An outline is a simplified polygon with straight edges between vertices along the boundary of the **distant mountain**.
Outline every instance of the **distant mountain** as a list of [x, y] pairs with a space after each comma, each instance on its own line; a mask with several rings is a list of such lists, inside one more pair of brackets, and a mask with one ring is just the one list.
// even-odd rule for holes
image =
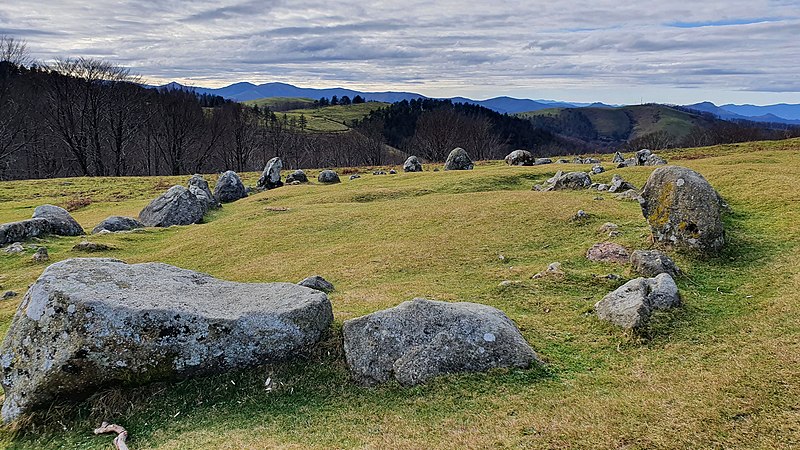
[[[287, 83], [268, 83], [257, 85], [247, 82], [236, 83], [222, 88], [208, 88], [182, 85], [174, 81], [158, 88], [191, 90], [200, 94], [217, 95], [232, 100], [240, 102], [278, 97], [291, 98], [303, 98], [318, 99], [322, 97], [345, 96], [352, 98], [359, 95], [369, 101], [376, 101], [390, 103], [427, 97], [420, 94], [408, 92], [365, 92], [342, 88], [328, 88], [324, 89], [308, 88], [301, 88]], [[455, 97], [450, 99], [455, 103], [464, 103], [482, 106], [501, 113], [515, 114], [520, 112], [533, 111], [557, 107], [608, 106], [600, 103], [588, 103], [578, 104], [549, 100], [539, 100], [521, 99], [503, 96], [484, 100], [475, 100], [463, 97]]]
[[257, 85], [246, 82], [237, 83], [221, 88], [207, 88], [191, 86], [184, 86], [173, 82], [163, 86], [172, 89], [181, 88], [201, 94], [217, 95], [232, 100], [240, 102], [274, 97], [305, 98], [318, 99], [322, 97], [343, 96], [354, 97], [359, 94], [367, 100], [391, 103], [404, 100], [410, 100], [425, 97], [419, 94], [407, 92], [364, 92], [341, 88], [318, 89], [314, 88], [302, 88], [284, 83], [268, 83]]
[[[776, 123], [796, 125], [800, 125], [800, 105], [790, 105], [786, 104], [778, 105], [759, 106], [749, 105], [728, 105], [718, 106], [710, 102], [702, 102], [697, 104], [687, 105], [683, 107], [698, 111], [710, 113], [724, 120], [746, 120], [764, 123]], [[780, 112], [786, 116], [780, 116], [772, 111]]]

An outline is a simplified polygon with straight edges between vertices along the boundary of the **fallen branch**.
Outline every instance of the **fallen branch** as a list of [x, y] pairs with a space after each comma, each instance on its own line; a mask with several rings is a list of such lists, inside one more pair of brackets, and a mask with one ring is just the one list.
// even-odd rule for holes
[[115, 438], [113, 442], [114, 445], [117, 450], [128, 450], [128, 445], [127, 447], [126, 441], [128, 434], [127, 430], [121, 426], [114, 424], [108, 424], [107, 422], [103, 422], [100, 427], [95, 429], [94, 432], [96, 435], [108, 433], [115, 433], [119, 434]]

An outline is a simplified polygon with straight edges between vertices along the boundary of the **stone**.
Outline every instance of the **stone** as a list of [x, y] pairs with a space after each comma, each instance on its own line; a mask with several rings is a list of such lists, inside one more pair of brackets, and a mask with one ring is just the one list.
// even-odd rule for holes
[[554, 177], [548, 180], [549, 186], [545, 186], [543, 190], [545, 191], [566, 190], [576, 190], [588, 188], [592, 183], [590, 176], [584, 172], [571, 172], [564, 174], [560, 171]]
[[618, 164], [618, 168], [632, 167], [637, 165], [637, 161], [636, 158], [628, 158]]
[[417, 298], [395, 307], [345, 321], [343, 327], [345, 357], [353, 379], [359, 384], [372, 386], [396, 379], [401, 385], [408, 386], [424, 383], [436, 376], [449, 373], [480, 372], [499, 367], [526, 368], [541, 361], [511, 320], [501, 311], [489, 306], [472, 303], [450, 303]]
[[683, 274], [672, 259], [664, 253], [658, 250], [636, 250], [631, 254], [630, 263], [635, 271], [642, 275], [650, 277], [654, 277], [662, 273], [668, 273], [673, 279], [678, 277]]
[[357, 174], [352, 174], [354, 175], [350, 175], [349, 179], [352, 180], [358, 179], [362, 177], [361, 176]]
[[272, 157], [267, 163], [257, 183], [257, 189], [264, 190], [272, 189], [283, 186], [283, 182], [281, 180], [281, 172], [283, 165], [281, 158], [277, 157]]
[[618, 150], [617, 153], [616, 151], [612, 160], [613, 163], [621, 163], [625, 161], [625, 159], [623, 155]]
[[247, 197], [246, 191], [241, 179], [236, 172], [229, 170], [220, 175], [215, 186], [214, 195], [218, 202], [223, 203], [232, 202]]
[[526, 150], [514, 150], [505, 157], [506, 164], [516, 166], [529, 166], [534, 164], [535, 160], [534, 156], [530, 152]]
[[121, 216], [110, 216], [93, 228], [92, 234], [96, 234], [102, 232], [113, 232], [128, 231], [139, 228], [145, 228], [144, 224], [138, 220], [133, 218]]
[[4, 249], [5, 253], [10, 254], [17, 254], [25, 252], [25, 249], [21, 242], [15, 242], [10, 245]]
[[570, 162], [566, 159], [559, 159], [555, 162], [558, 164], [566, 164]]
[[139, 218], [144, 225], [152, 227], [167, 227], [175, 225], [188, 225], [197, 223], [202, 220], [205, 210], [199, 199], [186, 188], [179, 185], [175, 185], [162, 195], [150, 202], [139, 214]]
[[604, 172], [606, 170], [600, 165], [594, 165], [591, 171], [594, 174], [599, 174]]
[[611, 242], [604, 242], [593, 245], [587, 252], [586, 257], [592, 261], [624, 264], [629, 262], [630, 255], [627, 249], [621, 245]]
[[392, 170], [389, 170], [388, 174], [392, 175], [397, 174], [397, 171], [394, 169], [390, 169]]
[[583, 210], [578, 210], [576, 214], [572, 217], [572, 221], [580, 222], [584, 222], [590, 218], [590, 215]]
[[652, 155], [652, 151], [648, 149], [641, 149], [635, 153], [636, 165], [643, 166], [646, 162], [648, 158]]
[[404, 172], [423, 172], [423, 167], [420, 161], [417, 157], [412, 155], [407, 158], [403, 164], [403, 168]]
[[608, 189], [609, 193], [616, 193], [621, 192], [632, 189], [636, 190], [636, 187], [630, 183], [626, 182], [620, 175], [616, 174], [612, 177], [612, 179]]
[[637, 329], [646, 326], [653, 311], [671, 308], [681, 305], [681, 300], [677, 286], [669, 274], [661, 274], [653, 278], [639, 278], [629, 281], [614, 291], [605, 296], [602, 300], [595, 304], [595, 310], [598, 317], [602, 320], [610, 322], [615, 325], [628, 329]]
[[87, 241], [81, 241], [81, 242], [73, 246], [72, 250], [75, 251], [94, 252], [98, 252], [107, 251], [115, 249], [115, 248], [106, 244]]
[[610, 222], [606, 222], [597, 230], [601, 233], [608, 233], [613, 231], [617, 231], [619, 227], [618, 226], [617, 224]]
[[19, 294], [17, 292], [11, 290], [4, 292], [4, 293], [2, 297], [3, 300], [7, 300], [15, 297]]
[[318, 182], [327, 184], [336, 183], [340, 183], [339, 177], [337, 173], [331, 170], [324, 170], [319, 173], [318, 178]]
[[591, 164], [596, 165], [601, 163], [602, 161], [596, 158], [592, 157], [591, 157], [583, 160], [583, 163], [586, 164]]
[[43, 247], [39, 247], [33, 255], [32, 258], [33, 261], [38, 263], [43, 262], [45, 262], [49, 260], [49, 254], [47, 248]]
[[448, 156], [444, 165], [444, 170], [473, 170], [474, 165], [467, 153], [463, 148], [458, 147], [452, 150]]
[[543, 277], [552, 276], [559, 277], [565, 275], [561, 268], [561, 262], [554, 262], [549, 264], [546, 270], [538, 273], [530, 278], [536, 279], [545, 278]]
[[303, 170], [297, 169], [287, 177], [286, 182], [288, 184], [292, 184], [296, 181], [299, 183], [303, 183], [308, 182], [307, 176]]
[[549, 158], [536, 158], [533, 165], [541, 165], [550, 164], [554, 162]]
[[47, 220], [43, 218], [31, 219], [22, 221], [7, 223], [0, 225], [0, 245], [21, 241], [42, 236], [49, 233], [51, 229], [51, 223]]
[[381, 170], [376, 170], [378, 171], [373, 171], [372, 175], [386, 175], [387, 173], [385, 171]]
[[207, 182], [202, 175], [196, 174], [189, 178], [188, 186], [188, 190], [197, 197], [206, 212], [209, 210], [219, 208], [221, 205], [214, 195], [212, 193]]
[[717, 192], [702, 175], [690, 169], [677, 166], [662, 166], [653, 171], [647, 181], [641, 195], [640, 203], [644, 217], [648, 220], [654, 241], [685, 250], [690, 250], [709, 255], [714, 254], [721, 250], [725, 243], [725, 233], [721, 215], [723, 208], [723, 201]]
[[77, 258], [58, 262], [48, 267], [24, 296], [0, 349], [0, 362], [5, 399], [2, 409], [3, 421], [11, 421], [38, 408], [46, 407], [57, 397], [82, 398], [105, 386], [143, 385], [148, 383], [224, 372], [283, 360], [316, 343], [330, 327], [333, 317], [330, 301], [324, 293], [289, 283], [238, 283], [216, 279], [208, 275], [160, 263], [128, 264], [118, 260], [97, 258]]
[[614, 198], [618, 200], [629, 201], [640, 201], [641, 197], [639, 191], [634, 189], [630, 189], [615, 195]]
[[291, 182], [288, 182], [286, 183], [294, 186], [303, 184], [302, 183], [302, 182], [298, 180], [292, 180]]
[[70, 215], [68, 211], [60, 207], [52, 205], [42, 205], [35, 208], [32, 218], [34, 219], [41, 218], [47, 220], [50, 224], [50, 229], [49, 233], [62, 236], [78, 236], [86, 234], [83, 229], [74, 218]]
[[609, 186], [609, 185], [602, 183], [598, 183], [596, 189], [599, 191], [604, 191], [608, 190]]
[[299, 285], [327, 293], [335, 290], [334, 285], [322, 277], [318, 275], [312, 275], [298, 282], [298, 286]]

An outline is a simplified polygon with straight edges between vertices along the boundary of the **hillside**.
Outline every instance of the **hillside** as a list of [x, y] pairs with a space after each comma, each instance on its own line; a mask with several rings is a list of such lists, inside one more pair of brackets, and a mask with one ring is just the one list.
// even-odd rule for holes
[[518, 116], [530, 119], [534, 125], [557, 133], [579, 139], [591, 145], [617, 146], [655, 133], [664, 133], [675, 142], [679, 142], [689, 134], [694, 127], [706, 128], [713, 125], [713, 120], [699, 114], [693, 114], [662, 105], [649, 104], [614, 108], [604, 107], [566, 108], [553, 108], [517, 114]]
[[[90, 237], [118, 248], [102, 255], [131, 262], [160, 261], [240, 282], [291, 281], [317, 273], [334, 282], [334, 328], [322, 346], [302, 360], [206, 378], [133, 389], [103, 391], [81, 406], [78, 414], [56, 407], [41, 417], [43, 424], [24, 432], [0, 428], [0, 445], [21, 449], [110, 449], [111, 436], [93, 436], [91, 430], [105, 419], [123, 424], [130, 432], [129, 444], [136, 449], [275, 448], [791, 448], [800, 438], [798, 414], [800, 375], [800, 211], [792, 184], [800, 163], [800, 139], [663, 152], [670, 161], [700, 171], [719, 191], [734, 211], [725, 218], [729, 243], [722, 257], [704, 260], [674, 255], [688, 276], [677, 280], [685, 305], [675, 312], [659, 314], [646, 332], [632, 336], [600, 322], [589, 312], [597, 300], [632, 276], [629, 267], [590, 262], [583, 256], [591, 245], [607, 238], [596, 230], [607, 220], [617, 223], [623, 233], [612, 240], [632, 248], [648, 248], [647, 226], [637, 202], [595, 201], [596, 193], [585, 191], [535, 192], [530, 187], [560, 170], [586, 169], [576, 165], [515, 167], [493, 161], [466, 172], [432, 172], [364, 177], [336, 185], [287, 186], [226, 205], [200, 225]], [[475, 301], [504, 309], [547, 364], [545, 370], [496, 370], [487, 374], [444, 376], [425, 386], [362, 388], [350, 382], [341, 350], [341, 322], [418, 296], [450, 301]], [[135, 215], [152, 198], [187, 177], [93, 178], [0, 182], [0, 222], [29, 218], [33, 207], [45, 203], [63, 205], [88, 197], [91, 203], [72, 212], [86, 230], [110, 214]], [[0, 253], [0, 285], [23, 293], [46, 266], [30, 262], [30, 252], [22, 256]], [[43, 239], [53, 262], [86, 254], [69, 250], [81, 237]], [[616, 172], [640, 187], [653, 168], [635, 167], [592, 177], [606, 183]], [[0, 331], [5, 332], [22, 296], [0, 302]], [[561, 262], [566, 276], [555, 280], [530, 278], [553, 261]], [[584, 225], [569, 220], [581, 208], [592, 216]], [[254, 186], [258, 173], [246, 173], [245, 184]], [[622, 281], [603, 278], [607, 273], [621, 274]], [[265, 390], [265, 379], [272, 380], [276, 389]], [[499, 287], [505, 279], [519, 284]]]
[[[310, 132], [341, 132], [349, 130], [353, 120], [361, 120], [372, 112], [388, 105], [386, 103], [374, 102], [369, 102], [357, 104], [328, 106], [312, 108], [314, 101], [309, 99], [280, 97], [278, 98], [266, 98], [244, 102], [246, 105], [264, 107], [268, 107], [281, 117], [285, 114], [288, 119], [300, 120], [302, 115], [307, 122], [306, 130]], [[306, 107], [296, 107], [304, 104]]]

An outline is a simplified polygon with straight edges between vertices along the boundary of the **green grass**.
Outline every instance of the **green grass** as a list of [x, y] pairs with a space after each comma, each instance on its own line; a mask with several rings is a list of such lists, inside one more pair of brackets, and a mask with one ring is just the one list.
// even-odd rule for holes
[[[529, 189], [560, 169], [586, 170], [585, 166], [508, 167], [497, 161], [479, 165], [470, 172], [430, 172], [364, 177], [337, 185], [287, 186], [229, 204], [199, 225], [91, 238], [119, 248], [107, 254], [130, 262], [161, 261], [236, 281], [297, 281], [314, 272], [332, 281], [338, 289], [331, 297], [336, 321], [329, 337], [302, 360], [223, 375], [133, 389], [104, 391], [73, 409], [60, 406], [39, 415], [37, 424], [20, 431], [0, 430], [0, 443], [10, 448], [110, 449], [111, 436], [94, 437], [90, 431], [103, 419], [127, 426], [134, 449], [278, 448], [790, 448], [800, 440], [800, 216], [798, 191], [792, 187], [800, 164], [800, 139], [673, 151], [665, 154], [672, 162], [699, 170], [720, 192], [734, 209], [725, 219], [730, 242], [722, 256], [704, 261], [673, 254], [688, 276], [678, 281], [686, 306], [672, 312], [657, 314], [649, 330], [634, 336], [600, 322], [589, 313], [595, 301], [622, 283], [598, 277], [612, 272], [631, 278], [629, 267], [589, 262], [583, 255], [592, 244], [607, 239], [596, 230], [607, 220], [619, 224], [622, 234], [614, 240], [631, 248], [648, 248], [648, 230], [638, 205], [587, 192], [536, 192]], [[548, 365], [542, 370], [498, 370], [488, 374], [446, 376], [419, 388], [405, 389], [393, 384], [369, 390], [350, 383], [341, 349], [341, 321], [392, 306], [416, 296], [485, 303], [505, 310]], [[0, 222], [25, 219], [39, 203], [65, 204], [89, 197], [93, 202], [73, 214], [87, 230], [112, 213], [134, 215], [156, 194], [189, 177], [44, 180], [0, 183]], [[46, 266], [32, 263], [29, 257], [0, 254], [0, 286], [24, 292]], [[593, 179], [607, 183], [616, 172], [640, 187], [653, 168], [639, 167], [607, 171]], [[52, 261], [83, 255], [69, 250], [80, 238], [47, 238]], [[554, 260], [562, 262], [564, 279], [530, 279]], [[19, 301], [20, 297], [0, 303], [0, 325], [5, 331]], [[592, 215], [588, 224], [576, 224], [569, 219], [580, 208]], [[269, 393], [262, 387], [267, 376], [277, 381], [278, 389]], [[520, 284], [501, 289], [498, 283], [516, 279]], [[245, 174], [245, 184], [253, 185], [259, 174]]]
[[308, 98], [278, 97], [269, 97], [242, 102], [247, 105], [252, 106], [267, 107], [275, 111], [283, 111], [285, 106], [289, 104], [303, 104], [308, 106], [312, 106], [315, 100]]
[[369, 115], [370, 112], [387, 106], [387, 103], [375, 102], [367, 102], [358, 104], [329, 106], [313, 109], [299, 109], [288, 111], [286, 115], [299, 119], [301, 114], [305, 116], [308, 122], [307, 130], [314, 132], [332, 132], [347, 131], [354, 120], [359, 120]]

